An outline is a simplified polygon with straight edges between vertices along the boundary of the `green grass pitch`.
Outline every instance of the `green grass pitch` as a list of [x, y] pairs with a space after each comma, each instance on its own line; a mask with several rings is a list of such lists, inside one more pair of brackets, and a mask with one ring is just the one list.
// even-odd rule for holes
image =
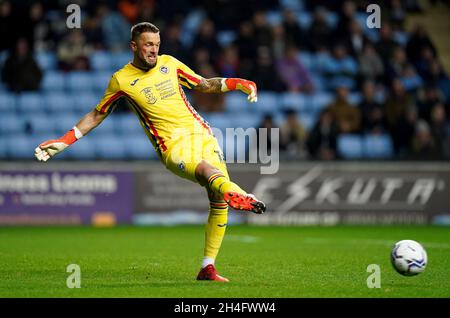
[[[168, 297], [172, 298], [223, 297], [239, 298], [284, 297], [293, 298], [318, 297], [450, 297], [450, 228], [426, 226], [352, 226], [324, 227], [257, 227], [229, 226], [217, 262], [218, 272], [232, 281], [227, 284], [208, 282], [199, 282], [195, 280], [203, 252], [204, 226], [94, 228], [90, 227], [0, 227], [0, 297]], [[389, 257], [392, 244], [401, 239], [411, 239], [422, 242], [428, 253], [429, 263], [424, 273], [413, 277], [404, 277], [396, 273], [391, 266]], [[81, 289], [69, 289], [66, 285], [67, 274], [66, 269], [69, 264], [79, 264], [81, 271]], [[368, 289], [366, 282], [370, 274], [366, 271], [369, 264], [378, 264], [381, 269], [381, 288]]]

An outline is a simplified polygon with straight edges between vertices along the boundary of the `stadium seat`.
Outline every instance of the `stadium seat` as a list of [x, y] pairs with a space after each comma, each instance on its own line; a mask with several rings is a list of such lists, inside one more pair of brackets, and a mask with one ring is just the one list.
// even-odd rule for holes
[[111, 80], [113, 73], [112, 71], [104, 71], [102, 72], [96, 72], [93, 76], [93, 81], [94, 89], [101, 94], [99, 97], [100, 98], [102, 97], [105, 91], [108, 86], [110, 80]]
[[0, 132], [2, 135], [7, 134], [13, 134], [23, 132], [25, 131], [25, 121], [23, 117], [14, 113], [8, 113], [10, 112], [6, 113], [2, 113], [0, 117]]
[[16, 104], [16, 97], [14, 94], [7, 92], [3, 92], [1, 93], [0, 94], [0, 112], [11, 112], [15, 110]]
[[158, 159], [158, 156], [151, 143], [148, 139], [144, 132], [140, 133], [127, 135], [125, 146], [127, 157], [137, 160], [141, 160]]
[[280, 3], [280, 4], [284, 9], [298, 12], [304, 8], [304, 0], [281, 0]]
[[118, 160], [122, 159], [122, 160], [126, 158], [126, 151], [125, 146], [126, 138], [122, 138], [119, 136], [110, 135], [108, 136], [97, 136], [98, 137], [94, 138], [93, 137], [97, 156], [100, 159], [107, 159]]
[[17, 107], [20, 112], [24, 113], [43, 112], [45, 108], [44, 109], [45, 105], [43, 103], [43, 99], [41, 94], [33, 92], [26, 92], [28, 93], [23, 93], [19, 95], [18, 94], [17, 103]]
[[55, 125], [54, 121], [51, 116], [46, 115], [42, 114], [35, 114], [37, 115], [30, 116], [27, 120], [31, 127], [31, 130], [33, 134], [48, 134], [47, 138], [53, 138], [51, 139], [58, 137], [56, 134]]
[[47, 92], [62, 91], [65, 89], [66, 83], [66, 75], [62, 72], [49, 70], [44, 73], [43, 80], [40, 88]]
[[363, 138], [364, 156], [368, 158], [383, 159], [387, 159], [392, 157], [394, 152], [393, 147], [392, 141], [390, 136], [386, 134], [382, 135], [367, 135]]
[[91, 91], [94, 89], [94, 77], [92, 72], [80, 71], [75, 71], [67, 75], [67, 88], [68, 88], [70, 92]]
[[53, 123], [56, 134], [60, 135], [64, 134], [74, 126], [80, 119], [80, 117], [76, 115], [71, 113], [67, 114], [68, 113], [64, 113], [60, 114], [56, 114], [52, 117], [48, 119]]
[[297, 14], [299, 25], [304, 29], [309, 29], [310, 26], [313, 20], [313, 17], [311, 13], [306, 11], [302, 11]]
[[234, 113], [238, 114], [246, 111], [250, 111], [248, 107], [248, 103], [247, 99], [243, 93], [239, 92], [228, 92], [225, 96], [225, 108], [227, 112]]
[[81, 93], [70, 95], [72, 99], [74, 104], [73, 107], [74, 111], [79, 114], [85, 114], [93, 109], [100, 101], [102, 97], [97, 94], [89, 92], [85, 92]]
[[283, 19], [282, 12], [273, 10], [274, 11], [268, 11], [266, 14], [266, 19], [269, 25], [274, 26], [281, 24], [283, 21]]
[[264, 115], [265, 114], [244, 114], [246, 115], [239, 116], [233, 119], [232, 127], [236, 127], [234, 128], [240, 127], [246, 129], [252, 127], [257, 129], [260, 124]]
[[[281, 110], [282, 108], [281, 102], [279, 101], [277, 93], [266, 91], [259, 91], [258, 94], [258, 101], [255, 103], [249, 103], [246, 105], [250, 110], [252, 114], [259, 113], [275, 113]], [[245, 95], [241, 97], [243, 97], [245, 101]]]
[[111, 69], [112, 63], [112, 58], [110, 54], [108, 52], [104, 51], [95, 51], [97, 52], [93, 52], [90, 56], [90, 62], [93, 69], [97, 71], [103, 71]]
[[362, 158], [363, 154], [363, 146], [362, 139], [359, 135], [349, 134], [343, 134], [338, 136], [337, 143], [337, 149], [338, 153], [342, 158], [347, 159], [358, 159]]
[[49, 93], [45, 95], [44, 100], [44, 105], [46, 109], [53, 113], [68, 113], [73, 112], [74, 108], [74, 100], [76, 99], [71, 98], [72, 96], [66, 93], [62, 92], [57, 92], [53, 93]]
[[307, 111], [307, 98], [304, 94], [296, 93], [291, 93], [287, 92], [289, 93], [282, 93], [281, 96], [281, 106], [283, 110], [289, 109], [293, 109], [298, 112], [302, 113]]
[[97, 158], [96, 150], [96, 146], [94, 138], [82, 138], [71, 146], [70, 148], [63, 152], [66, 152], [68, 157], [69, 158], [77, 160], [93, 160]]
[[116, 128], [119, 134], [126, 136], [130, 134], [134, 134], [143, 131], [143, 129], [136, 115], [132, 113], [127, 113], [123, 114], [113, 114], [117, 119], [116, 123], [117, 127]]
[[6, 139], [6, 151], [7, 157], [15, 159], [34, 159], [34, 150], [37, 145], [35, 141], [28, 135], [22, 134], [18, 134], [13, 137], [15, 138], [10, 138]]
[[299, 120], [302, 124], [306, 131], [310, 131], [312, 129], [316, 122], [318, 118], [318, 114], [312, 113], [305, 113], [299, 115]]
[[305, 68], [306, 68], [310, 71], [314, 71], [314, 66], [315, 68], [314, 61], [314, 60], [312, 56], [309, 52], [303, 52], [303, 51], [299, 53], [298, 58]]
[[230, 31], [226, 30], [228, 31], [219, 31], [217, 34], [217, 40], [222, 47], [225, 47], [229, 45], [235, 40], [237, 36], [235, 32], [234, 31]]
[[319, 113], [331, 103], [334, 99], [334, 98], [333, 94], [328, 93], [324, 92], [319, 92], [321, 93], [316, 93], [310, 96], [309, 100], [311, 112], [318, 114]]
[[358, 92], [353, 92], [355, 93], [350, 93], [348, 97], [349, 102], [353, 105], [356, 106], [360, 104], [362, 100], [362, 94]]
[[57, 60], [56, 54], [53, 52], [39, 52], [35, 54], [35, 58], [38, 64], [42, 70], [52, 70], [56, 69], [58, 61]]
[[[133, 59], [132, 54], [128, 52], [122, 52], [118, 53], [112, 53], [111, 56], [112, 58], [110, 71], [112, 71], [110, 75], [110, 76], [116, 71], [122, 68], [123, 67]], [[105, 83], [105, 87], [106, 89], [106, 85]]]
[[233, 117], [222, 114], [207, 114], [205, 120], [209, 123], [211, 127], [214, 127], [219, 129], [223, 131], [227, 128], [229, 128], [234, 127], [233, 122]]

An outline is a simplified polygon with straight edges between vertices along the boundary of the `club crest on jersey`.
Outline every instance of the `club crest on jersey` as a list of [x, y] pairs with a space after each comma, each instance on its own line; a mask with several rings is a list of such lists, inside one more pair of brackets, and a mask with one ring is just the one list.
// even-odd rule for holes
[[154, 104], [157, 100], [157, 99], [152, 92], [150, 87], [143, 88], [140, 92], [144, 94], [146, 99], [147, 103], [152, 104]]
[[159, 71], [163, 74], [168, 74], [169, 72], [169, 68], [165, 66], [161, 66], [159, 69]]

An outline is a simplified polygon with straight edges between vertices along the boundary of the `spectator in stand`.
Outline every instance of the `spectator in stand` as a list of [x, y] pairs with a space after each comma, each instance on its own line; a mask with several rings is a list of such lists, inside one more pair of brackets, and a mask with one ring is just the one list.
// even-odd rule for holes
[[333, 114], [329, 110], [325, 109], [320, 115], [319, 119], [309, 134], [307, 141], [307, 146], [311, 159], [326, 160], [332, 160], [336, 158], [337, 141], [338, 131], [335, 120]]
[[276, 70], [273, 61], [269, 47], [260, 46], [258, 50], [256, 62], [249, 75], [243, 74], [242, 71], [240, 77], [247, 78], [252, 78], [257, 85], [259, 91], [273, 91], [280, 92], [286, 90], [286, 85], [282, 81], [279, 76]]
[[305, 129], [299, 120], [297, 114], [294, 109], [290, 109], [286, 111], [286, 119], [280, 128], [280, 146], [286, 153], [288, 158], [293, 159], [306, 159], [306, 143], [307, 135]]
[[7, 0], [3, 1], [0, 1], [0, 37], [1, 41], [0, 42], [0, 52], [8, 50], [13, 48], [15, 40], [17, 36], [16, 31], [17, 33], [17, 29], [15, 26], [16, 22], [13, 15], [11, 2]]
[[435, 104], [445, 104], [445, 97], [438, 87], [430, 84], [418, 92], [417, 96], [418, 100], [419, 116], [425, 120], [430, 121], [431, 111]]
[[444, 95], [446, 100], [450, 102], [450, 80], [442, 65], [438, 59], [434, 59], [431, 64], [430, 67], [430, 76], [429, 83], [431, 83], [434, 85], [438, 86]]
[[388, 13], [389, 24], [390, 23], [394, 29], [399, 30], [399, 31], [404, 30], [404, 25], [406, 17], [406, 10], [403, 6], [403, 5], [402, 1], [398, 0], [391, 0], [389, 6], [385, 9]]
[[333, 116], [335, 120], [340, 133], [356, 133], [360, 131], [361, 117], [360, 110], [349, 102], [348, 99], [349, 89], [345, 86], [341, 85], [336, 88], [336, 98], [327, 108]]
[[57, 50], [57, 54], [59, 62], [59, 67], [64, 70], [68, 71], [81, 69], [82, 61], [88, 61], [88, 57], [92, 51], [92, 49], [87, 43], [84, 35], [81, 29], [72, 29], [67, 35], [59, 44]]
[[358, 58], [363, 52], [365, 45], [370, 42], [363, 32], [363, 31], [359, 23], [356, 19], [352, 19], [350, 22], [348, 31], [339, 38], [339, 42], [345, 45], [347, 50], [354, 58]]
[[308, 32], [308, 37], [310, 45], [310, 49], [317, 52], [320, 51], [328, 50], [330, 46], [330, 43], [333, 37], [333, 31], [327, 23], [325, 18], [327, 11], [322, 7], [318, 7], [315, 11], [313, 20]]
[[335, 31], [335, 38], [337, 39], [341, 39], [347, 36], [353, 22], [355, 16], [356, 10], [356, 6], [354, 2], [355, 1], [347, 0], [343, 2], [340, 11], [338, 12], [339, 16], [339, 18]]
[[39, 2], [34, 2], [36, 3], [32, 3], [29, 9], [29, 14], [28, 19], [24, 22], [26, 26], [24, 28], [25, 36], [27, 40], [30, 45], [30, 50], [34, 52], [40, 51], [44, 51], [54, 49], [54, 45], [52, 29], [49, 21], [45, 18], [43, 5]]
[[312, 93], [314, 90], [314, 86], [311, 77], [308, 70], [303, 65], [298, 57], [299, 53], [298, 49], [294, 46], [288, 45], [285, 50], [285, 54], [283, 58], [277, 60], [276, 63], [277, 74], [281, 79], [290, 92], [297, 92]]
[[198, 32], [194, 39], [192, 49], [194, 52], [199, 49], [206, 49], [209, 53], [212, 60], [214, 64], [216, 64], [216, 60], [220, 52], [220, 47], [216, 38], [215, 34], [215, 26], [212, 20], [208, 19], [204, 19], [201, 24], [199, 28]]
[[180, 40], [181, 34], [181, 29], [179, 24], [174, 22], [169, 24], [165, 29], [162, 37], [165, 41], [161, 41], [161, 53], [170, 55], [174, 56], [181, 61], [187, 62], [188, 55], [182, 44]]
[[[262, 122], [258, 125], [257, 131], [259, 132], [259, 129], [262, 128], [267, 129], [266, 140], [264, 141], [267, 148], [268, 154], [271, 154], [271, 147], [272, 143], [271, 138], [272, 138], [271, 129], [274, 128], [278, 128], [274, 122], [273, 117], [271, 114], [266, 114], [263, 118]], [[259, 133], [257, 134], [256, 145], [259, 154], [259, 150], [261, 146], [261, 134]]]
[[307, 49], [306, 41], [306, 37], [303, 31], [298, 22], [295, 12], [288, 10], [284, 10], [283, 15], [283, 20], [282, 27], [284, 31], [285, 37], [285, 41], [290, 44], [300, 48], [301, 49]]
[[405, 110], [398, 119], [395, 126], [391, 130], [391, 135], [393, 142], [394, 149], [396, 153], [399, 158], [406, 158], [411, 154], [412, 141], [419, 118], [417, 109], [415, 105], [411, 104]]
[[273, 40], [271, 46], [274, 58], [278, 59], [282, 58], [284, 54], [285, 48], [288, 42], [286, 40], [286, 33], [284, 28], [282, 24], [278, 24], [272, 27]]
[[416, 24], [407, 43], [406, 48], [407, 55], [409, 59], [413, 63], [417, 63], [424, 48], [427, 48], [431, 50], [433, 57], [437, 58], [437, 52], [435, 47], [427, 33], [425, 29], [422, 24]]
[[393, 36], [391, 25], [387, 23], [382, 24], [382, 25], [379, 33], [380, 37], [379, 41], [377, 42], [375, 47], [377, 52], [378, 52], [383, 60], [384, 63], [388, 63], [389, 60], [393, 54], [394, 50], [399, 45], [394, 41]]
[[375, 100], [376, 87], [374, 82], [370, 81], [365, 81], [362, 87], [363, 98], [358, 107], [361, 113], [362, 132], [370, 134], [381, 134], [387, 132], [387, 129], [382, 105]]
[[15, 50], [11, 51], [4, 64], [2, 71], [2, 79], [6, 84], [10, 90], [19, 93], [25, 91], [34, 91], [39, 89], [42, 78], [42, 72], [37, 63], [34, 59], [30, 50], [28, 42], [25, 38], [19, 38], [16, 44]]
[[266, 15], [264, 11], [259, 10], [254, 13], [252, 21], [254, 26], [254, 34], [257, 46], [269, 46], [271, 45], [273, 40], [272, 36], [272, 32], [270, 27], [267, 21]]
[[441, 103], [436, 103], [433, 107], [431, 111], [430, 126], [431, 133], [436, 143], [439, 153], [442, 154], [443, 158], [450, 158], [450, 137], [447, 132], [449, 123], [446, 117], [446, 113], [444, 105]]
[[106, 47], [110, 51], [115, 52], [119, 52], [128, 50], [128, 46], [131, 26], [129, 22], [118, 12], [111, 9], [107, 3], [102, 3], [98, 5], [97, 10], [101, 23], [102, 33]]
[[412, 104], [413, 101], [411, 96], [405, 89], [400, 79], [397, 78], [392, 81], [390, 94], [385, 103], [384, 107], [384, 111], [386, 115], [387, 123], [390, 131], [393, 131], [399, 120], [403, 117], [406, 110], [408, 106]]
[[386, 78], [388, 79], [398, 77], [400, 77], [403, 72], [410, 63], [409, 62], [405, 51], [402, 47], [398, 46], [394, 48], [394, 50], [392, 55], [389, 60], [386, 71]]
[[371, 43], [366, 43], [363, 52], [358, 59], [359, 65], [359, 69], [361, 77], [366, 80], [370, 80], [378, 82], [381, 80], [384, 74], [384, 65], [382, 60]]
[[333, 50], [333, 56], [326, 60], [323, 66], [323, 70], [324, 74], [328, 77], [329, 81], [329, 87], [333, 89], [337, 86], [344, 84], [351, 88], [355, 87], [356, 83], [355, 79], [358, 73], [358, 66], [355, 60], [348, 53], [345, 46], [341, 44], [337, 44]]
[[442, 154], [435, 141], [431, 132], [430, 128], [428, 124], [425, 120], [421, 119], [417, 123], [415, 130], [415, 134], [412, 141], [412, 151], [408, 158], [414, 160], [436, 160], [442, 158]]
[[226, 47], [222, 50], [221, 58], [219, 58], [217, 67], [222, 77], [230, 78], [231, 77], [239, 77], [238, 73], [239, 71], [239, 57], [238, 50], [234, 45], [230, 45]]

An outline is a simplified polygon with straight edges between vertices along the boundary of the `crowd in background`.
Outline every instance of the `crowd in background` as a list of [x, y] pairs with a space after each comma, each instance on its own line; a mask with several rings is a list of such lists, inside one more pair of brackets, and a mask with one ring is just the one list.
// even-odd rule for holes
[[[288, 10], [286, 3], [295, 5], [295, 1], [271, 0], [264, 1], [210, 0], [182, 1], [129, 0], [109, 1], [53, 1], [31, 2], [27, 5], [2, 0], [0, 6], [0, 50], [8, 53], [1, 70], [2, 80], [9, 90], [17, 92], [39, 89], [44, 72], [33, 57], [35, 51], [53, 51], [57, 53], [59, 69], [67, 72], [91, 69], [90, 56], [92, 52], [100, 50], [119, 52], [128, 50], [130, 27], [137, 22], [150, 21], [161, 29], [161, 53], [173, 55], [204, 77], [240, 77], [255, 81], [260, 91], [301, 93], [307, 95], [323, 91], [333, 92], [334, 100], [323, 109], [310, 130], [304, 128], [295, 109], [286, 110], [285, 122], [280, 125], [281, 149], [294, 157], [330, 160], [337, 158], [336, 147], [337, 137], [341, 134], [390, 134], [397, 159], [439, 159], [450, 158], [449, 132], [450, 104], [450, 81], [440, 59], [439, 53], [425, 28], [419, 24], [409, 33], [405, 28], [405, 19], [410, 12], [420, 12], [421, 8], [416, 1], [378, 1], [382, 8], [381, 28], [370, 35], [365, 31], [356, 17], [358, 12], [364, 12], [370, 1], [302, 1], [303, 9], [312, 13], [312, 19], [307, 28], [300, 23], [294, 10]], [[220, 112], [224, 110], [224, 95], [192, 93], [193, 105], [203, 112]], [[78, 3], [82, 10], [82, 28], [67, 30], [66, 23], [67, 14], [60, 14], [69, 3]], [[186, 31], [187, 19], [195, 19], [193, 12], [200, 12], [201, 21], [193, 32]], [[267, 114], [259, 127], [276, 127], [273, 116]], [[281, 18], [278, 23], [271, 23], [269, 13], [281, 9]], [[351, 92], [360, 92], [362, 97], [354, 106], [348, 97]], [[329, 12], [337, 13], [337, 19], [333, 25], [326, 20]], [[314, 57], [314, 69], [298, 56]], [[219, 34], [232, 34], [232, 40], [220, 42]]]

